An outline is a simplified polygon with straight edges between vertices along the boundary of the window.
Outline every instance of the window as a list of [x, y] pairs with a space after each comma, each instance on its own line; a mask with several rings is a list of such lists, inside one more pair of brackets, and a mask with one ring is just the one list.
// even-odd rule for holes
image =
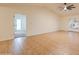
[[76, 19], [71, 19], [71, 21], [69, 23], [70, 28], [74, 29], [78, 29], [79, 27], [79, 21]]
[[26, 15], [18, 14], [16, 14], [14, 20], [14, 31], [15, 37], [22, 37], [26, 36], [26, 32], [27, 34], [26, 29], [26, 22], [27, 18], [26, 20]]
[[21, 30], [22, 26], [22, 24], [21, 19], [17, 19], [16, 22], [17, 22], [16, 27], [17, 30]]

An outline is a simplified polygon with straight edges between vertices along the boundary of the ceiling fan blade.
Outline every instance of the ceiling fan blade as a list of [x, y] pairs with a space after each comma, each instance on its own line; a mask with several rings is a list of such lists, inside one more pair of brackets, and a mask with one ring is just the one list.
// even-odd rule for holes
[[72, 10], [70, 7], [68, 10]]
[[69, 8], [75, 6], [73, 4], [66, 7], [68, 7]]
[[77, 7], [71, 6], [67, 6], [68, 10], [70, 8], [75, 8]]
[[75, 7], [70, 7], [73, 8], [77, 8]]
[[74, 6], [73, 3], [72, 5], [68, 5], [70, 6]]
[[68, 6], [67, 9], [72, 10], [71, 7]]
[[70, 9], [72, 7], [67, 6], [67, 9]]

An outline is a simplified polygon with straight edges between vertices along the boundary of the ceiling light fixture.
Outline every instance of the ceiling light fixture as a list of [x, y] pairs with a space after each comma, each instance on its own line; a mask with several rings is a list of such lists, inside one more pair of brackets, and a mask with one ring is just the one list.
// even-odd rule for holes
[[64, 3], [65, 7], [64, 5], [64, 11], [67, 11], [68, 10], [66, 4], [67, 3]]
[[75, 7], [74, 6], [73, 4], [69, 5], [66, 3], [64, 3], [64, 7], [63, 10], [65, 11], [72, 10], [74, 8], [77, 8]]

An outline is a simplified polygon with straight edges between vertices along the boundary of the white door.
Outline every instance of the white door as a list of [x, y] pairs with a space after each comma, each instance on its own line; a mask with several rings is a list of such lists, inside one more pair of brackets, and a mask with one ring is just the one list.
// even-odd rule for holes
[[15, 18], [14, 23], [14, 25], [15, 37], [19, 37], [26, 36], [26, 16], [21, 14], [16, 14], [14, 20]]

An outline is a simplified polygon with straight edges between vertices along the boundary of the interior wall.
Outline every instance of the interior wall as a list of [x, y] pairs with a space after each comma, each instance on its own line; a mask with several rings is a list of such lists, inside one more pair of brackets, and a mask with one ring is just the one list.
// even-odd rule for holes
[[13, 17], [13, 13], [12, 10], [9, 9], [4, 7], [0, 7], [0, 41], [5, 40], [12, 39], [13, 37], [13, 26], [12, 28], [13, 25], [12, 21]]
[[51, 32], [52, 32], [60, 30], [68, 31], [68, 24], [69, 22], [71, 17], [76, 16], [77, 16], [78, 20], [79, 18], [79, 14], [67, 14], [63, 16], [64, 15], [59, 16], [59, 15], [53, 12], [52, 12], [49, 10], [43, 7], [39, 6], [31, 6], [33, 5], [27, 6], [29, 5], [22, 7], [24, 6], [12, 6], [8, 5], [10, 6], [0, 6], [0, 40], [4, 40], [13, 39], [14, 38], [13, 31], [14, 33], [13, 24], [14, 19], [13, 21], [14, 18], [13, 17], [16, 13], [20, 13], [26, 15], [27, 19], [27, 36], [30, 36], [40, 34]]
[[4, 40], [13, 39], [14, 37], [13, 33], [14, 35], [13, 31], [14, 33], [13, 24], [14, 19], [13, 21], [14, 18], [12, 17], [17, 13], [21, 13], [27, 16], [27, 36], [30, 36], [40, 34], [51, 32], [59, 30], [59, 25], [58, 27], [59, 23], [59, 18], [56, 14], [51, 12], [48, 10], [44, 8], [40, 7], [36, 6], [38, 7], [34, 6], [26, 6], [26, 9], [25, 7], [21, 7], [20, 5], [20, 7], [12, 6], [8, 7], [0, 6], [0, 37], [1, 39], [0, 40]]
[[64, 16], [62, 16], [60, 22], [61, 20], [61, 25], [60, 30], [68, 31], [72, 31], [74, 30], [70, 30], [68, 24], [69, 26], [69, 22], [71, 21], [71, 19], [75, 17], [75, 19], [76, 17], [78, 21], [79, 19], [79, 14], [67, 14]]
[[31, 23], [28, 24], [31, 26], [31, 29], [27, 29], [30, 30], [28, 34], [28, 36], [40, 34], [51, 32], [59, 30], [59, 18], [55, 13], [49, 12], [51, 11], [44, 9], [46, 8], [36, 7], [32, 7], [31, 11], [32, 9], [31, 13], [30, 17], [31, 16], [29, 19]]
[[1, 6], [0, 7], [0, 41], [7, 40], [14, 39], [14, 26], [13, 28], [14, 24], [13, 21], [14, 23], [14, 17], [17, 12], [19, 13], [23, 13], [20, 11], [9, 8]]

